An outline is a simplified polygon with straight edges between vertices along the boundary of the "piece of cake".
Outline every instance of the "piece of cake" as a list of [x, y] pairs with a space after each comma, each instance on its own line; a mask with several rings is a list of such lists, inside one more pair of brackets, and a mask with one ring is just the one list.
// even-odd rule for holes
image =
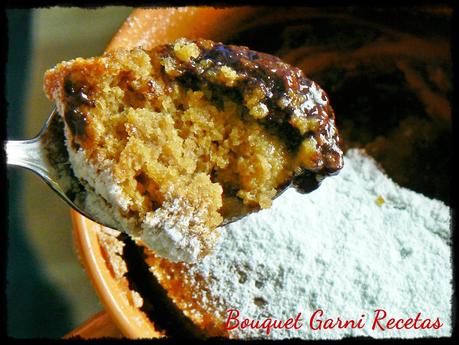
[[245, 47], [225, 45], [206, 40], [180, 39], [173, 43], [159, 46], [150, 51], [140, 49], [115, 51], [96, 58], [74, 60], [61, 63], [46, 73], [44, 87], [47, 96], [56, 103], [57, 110], [64, 120], [67, 149], [74, 173], [86, 187], [89, 201], [100, 214], [111, 215], [118, 228], [141, 240], [159, 255], [174, 261], [194, 261], [207, 255], [214, 247], [218, 237], [217, 227], [225, 220], [231, 220], [252, 211], [270, 207], [273, 199], [291, 183], [302, 192], [313, 191], [325, 176], [334, 174], [342, 168], [342, 154], [332, 108], [324, 91], [299, 70], [270, 55], [252, 51]]
[[[159, 282], [175, 305], [195, 326], [204, 336], [220, 336], [234, 338], [270, 338], [332, 339], [355, 336], [410, 338], [450, 336], [452, 331], [451, 309], [452, 285], [450, 210], [443, 202], [431, 199], [399, 186], [384, 174], [376, 162], [362, 151], [352, 149], [346, 154], [344, 167], [339, 175], [325, 180], [320, 188], [309, 194], [302, 194], [291, 188], [273, 202], [273, 206], [226, 226], [222, 243], [214, 252], [196, 264], [174, 263], [156, 256], [146, 248], [138, 247], [137, 259], [133, 259], [133, 250], [122, 255], [130, 272], [140, 270], [141, 281], [147, 280], [145, 270], [151, 270], [153, 281]], [[299, 314], [302, 327], [298, 329], [274, 329], [242, 327], [243, 319], [264, 321], [269, 318], [284, 321]], [[146, 303], [143, 310], [148, 312], [156, 327], [161, 327], [162, 323], [157, 317], [165, 317], [166, 311], [157, 312], [161, 300], [160, 293], [145, 289], [138, 291]], [[420, 320], [415, 329], [413, 320], [411, 327], [399, 329], [385, 327], [390, 318]], [[340, 329], [336, 325], [338, 316], [342, 321], [363, 319], [363, 328], [344, 327]], [[235, 314], [227, 325], [230, 309], [237, 309], [239, 325], [230, 331], [226, 328], [237, 323]], [[387, 314], [372, 330], [377, 310], [384, 310]], [[168, 315], [172, 324], [185, 323], [172, 312]], [[332, 319], [335, 328], [323, 328], [326, 319]], [[310, 326], [311, 316], [319, 310], [311, 324], [322, 329], [314, 330]], [[431, 326], [438, 319], [442, 326], [436, 329]], [[133, 279], [131, 286], [141, 286]], [[142, 269], [142, 255], [146, 256]], [[418, 327], [424, 321], [424, 329]], [[430, 327], [425, 327], [428, 318]]]

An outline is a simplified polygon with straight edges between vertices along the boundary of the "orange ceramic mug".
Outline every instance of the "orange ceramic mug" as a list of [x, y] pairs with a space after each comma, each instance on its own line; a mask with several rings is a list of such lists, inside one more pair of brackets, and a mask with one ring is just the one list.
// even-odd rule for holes
[[[252, 44], [250, 40], [256, 40], [256, 49], [263, 51], [265, 44], [280, 45], [272, 51], [282, 51], [282, 59], [300, 68], [307, 75], [325, 70], [330, 66], [345, 65], [354, 58], [358, 62], [371, 64], [373, 60], [378, 62], [383, 54], [397, 63], [400, 53], [407, 60], [411, 55], [415, 61], [420, 57], [429, 63], [440, 58], [447, 64], [449, 51], [448, 44], [430, 46], [428, 40], [425, 47], [422, 40], [414, 39], [412, 45], [406, 43], [406, 34], [400, 33], [398, 45], [390, 45], [382, 51], [380, 46], [370, 44], [364, 49], [357, 49], [351, 54], [334, 54], [318, 44], [312, 55], [313, 43], [306, 45], [297, 44], [293, 49], [288, 49], [288, 42], [282, 42], [286, 15], [292, 21], [291, 32], [296, 33], [298, 19], [308, 27], [314, 18], [322, 19], [326, 15], [322, 12], [305, 20], [305, 14], [312, 9], [279, 9], [239, 7], [222, 8], [198, 7], [177, 8], [137, 9], [129, 16], [108, 46], [108, 51], [119, 47], [130, 48], [141, 46], [148, 49], [160, 44], [171, 42], [180, 37], [195, 38], [200, 37], [217, 41], [228, 42], [242, 32], [248, 36], [247, 45]], [[83, 334], [87, 337], [104, 335], [111, 336], [121, 335], [131, 338], [148, 338], [161, 336], [147, 316], [133, 303], [132, 299], [126, 298], [126, 288], [114, 275], [98, 234], [103, 230], [101, 226], [83, 217], [76, 212], [72, 212], [75, 241], [81, 260], [106, 310], [106, 314], [98, 315], [71, 335]], [[441, 101], [436, 107], [439, 121], [450, 120], [450, 109], [447, 101]], [[281, 34], [276, 36], [276, 25], [268, 31], [264, 26], [270, 21], [276, 22]], [[376, 27], [386, 33], [387, 29], [375, 22]], [[387, 42], [392, 42], [395, 32], [390, 30], [391, 39]], [[450, 11], [435, 7], [432, 11]], [[334, 13], [334, 19], [342, 15]], [[421, 89], [421, 98], [425, 99]], [[326, 39], [324, 45], [328, 44]]]
[[[86, 323], [65, 337], [79, 336], [87, 338], [108, 336], [112, 337], [123, 336], [129, 338], [156, 338], [161, 336], [147, 316], [126, 297], [126, 287], [121, 286], [120, 282], [113, 274], [109, 261], [104, 255], [97, 233], [103, 230], [102, 226], [84, 217], [73, 210], [71, 213], [75, 244], [79, 257], [104, 307], [106, 312], [95, 316]], [[203, 7], [136, 9], [130, 15], [111, 41], [107, 49], [143, 47], [148, 49], [160, 44], [170, 42], [180, 37], [195, 38], [204, 38], [219, 41], [224, 41], [235, 27], [249, 19], [256, 9], [245, 7], [217, 8]]]

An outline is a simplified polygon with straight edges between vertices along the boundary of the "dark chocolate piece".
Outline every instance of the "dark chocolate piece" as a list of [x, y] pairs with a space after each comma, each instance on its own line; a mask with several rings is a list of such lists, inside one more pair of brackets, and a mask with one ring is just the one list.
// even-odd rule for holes
[[84, 111], [82, 106], [93, 107], [95, 106], [94, 102], [90, 97], [88, 88], [83, 84], [71, 80], [68, 76], [64, 81], [64, 91], [66, 99], [67, 108], [65, 111], [64, 118], [73, 137], [75, 145], [84, 145], [84, 143], [91, 139], [91, 136], [89, 122], [89, 118], [86, 112]]

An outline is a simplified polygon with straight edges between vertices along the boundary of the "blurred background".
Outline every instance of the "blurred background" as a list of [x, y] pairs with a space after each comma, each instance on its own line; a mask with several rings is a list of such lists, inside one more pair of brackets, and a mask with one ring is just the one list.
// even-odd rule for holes
[[[7, 273], [7, 335], [17, 338], [34, 338], [38, 337], [59, 338], [63, 336], [102, 308], [88, 278], [79, 263], [73, 247], [69, 208], [37, 177], [25, 170], [10, 168], [7, 173], [9, 210]], [[8, 108], [7, 139], [20, 139], [31, 138], [38, 133], [52, 109], [52, 105], [46, 98], [42, 90], [43, 73], [60, 61], [80, 57], [88, 57], [101, 54], [111, 38], [131, 11], [131, 7], [107, 7], [92, 9], [54, 7], [39, 9], [7, 9], [8, 33], [8, 50], [6, 72], [6, 93]]]

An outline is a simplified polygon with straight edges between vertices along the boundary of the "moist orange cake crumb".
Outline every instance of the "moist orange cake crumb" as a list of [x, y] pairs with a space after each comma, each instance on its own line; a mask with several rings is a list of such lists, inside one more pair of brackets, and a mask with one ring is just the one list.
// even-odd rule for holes
[[122, 50], [106, 53], [100, 57], [63, 62], [45, 74], [44, 88], [48, 97], [56, 103], [58, 112], [63, 116], [70, 160], [75, 174], [88, 189], [102, 198], [104, 206], [123, 230], [143, 241], [159, 255], [175, 261], [194, 261], [208, 254], [215, 245], [218, 237], [217, 227], [226, 219], [271, 206], [272, 199], [292, 181], [297, 188], [306, 192], [316, 187], [323, 176], [335, 173], [342, 167], [342, 155], [332, 109], [324, 92], [297, 69], [270, 55], [252, 51], [245, 47], [228, 46], [210, 41], [180, 39], [173, 43], [159, 46], [148, 52], [140, 48], [129, 51]]

